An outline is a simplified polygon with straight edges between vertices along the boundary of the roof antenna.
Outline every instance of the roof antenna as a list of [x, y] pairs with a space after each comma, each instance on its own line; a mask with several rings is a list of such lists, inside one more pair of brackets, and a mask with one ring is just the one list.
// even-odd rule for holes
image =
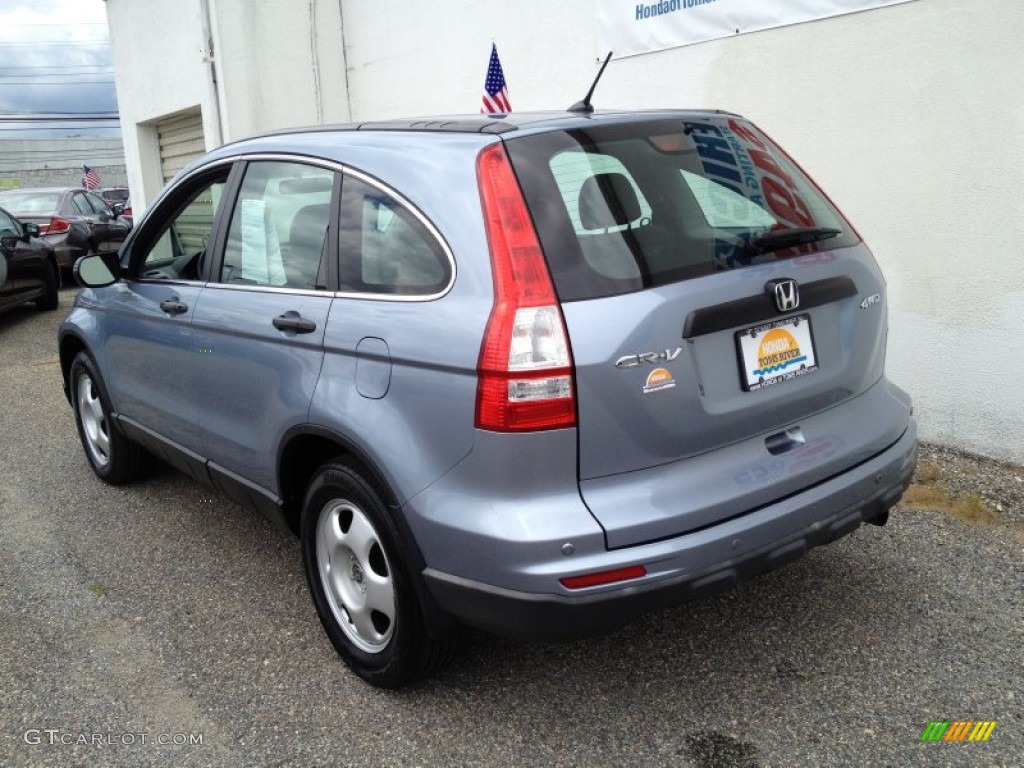
[[612, 56], [612, 51], [609, 51], [591, 87], [582, 101], [580, 101], [568, 108], [569, 113], [590, 114], [594, 112], [594, 108], [590, 101], [596, 87], [604, 71]]

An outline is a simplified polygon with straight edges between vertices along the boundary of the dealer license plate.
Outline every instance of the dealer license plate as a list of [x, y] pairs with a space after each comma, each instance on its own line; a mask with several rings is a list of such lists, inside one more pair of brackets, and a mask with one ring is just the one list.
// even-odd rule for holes
[[736, 333], [741, 369], [741, 380], [745, 391], [756, 391], [816, 371], [818, 367], [809, 315], [801, 315], [763, 324]]

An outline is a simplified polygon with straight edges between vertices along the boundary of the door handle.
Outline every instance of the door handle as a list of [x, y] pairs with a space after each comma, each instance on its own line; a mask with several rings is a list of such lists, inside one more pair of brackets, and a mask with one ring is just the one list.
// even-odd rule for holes
[[298, 313], [290, 311], [273, 319], [273, 324], [275, 328], [284, 331], [291, 331], [295, 333], [310, 333], [316, 330], [316, 323], [312, 321], [302, 317]]
[[160, 308], [165, 312], [172, 315], [182, 314], [188, 310], [188, 306], [180, 301], [177, 297], [174, 297], [160, 302]]

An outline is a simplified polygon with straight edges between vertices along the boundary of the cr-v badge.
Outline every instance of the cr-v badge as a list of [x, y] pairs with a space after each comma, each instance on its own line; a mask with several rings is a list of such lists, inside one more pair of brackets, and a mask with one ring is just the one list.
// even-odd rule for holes
[[661, 352], [650, 352], [642, 353], [620, 357], [615, 363], [615, 366], [619, 368], [631, 368], [639, 366], [643, 363], [655, 364], [661, 361], [669, 362], [674, 360], [683, 352], [681, 347], [674, 350], [665, 350]]

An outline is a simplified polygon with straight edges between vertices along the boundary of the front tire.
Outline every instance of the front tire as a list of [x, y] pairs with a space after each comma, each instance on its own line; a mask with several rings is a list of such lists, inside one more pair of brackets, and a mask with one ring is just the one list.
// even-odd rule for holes
[[113, 423], [110, 402], [101, 378], [92, 360], [86, 352], [80, 352], [73, 360], [69, 373], [70, 388], [76, 423], [85, 454], [95, 474], [103, 480], [114, 485], [125, 484], [142, 473], [148, 456], [142, 448], [120, 434]]
[[448, 658], [449, 643], [433, 637], [427, 631], [396, 528], [379, 493], [355, 468], [340, 462], [328, 462], [316, 472], [306, 492], [301, 525], [303, 561], [312, 597], [323, 627], [339, 655], [353, 671], [370, 684], [385, 688], [399, 688], [429, 674]]

